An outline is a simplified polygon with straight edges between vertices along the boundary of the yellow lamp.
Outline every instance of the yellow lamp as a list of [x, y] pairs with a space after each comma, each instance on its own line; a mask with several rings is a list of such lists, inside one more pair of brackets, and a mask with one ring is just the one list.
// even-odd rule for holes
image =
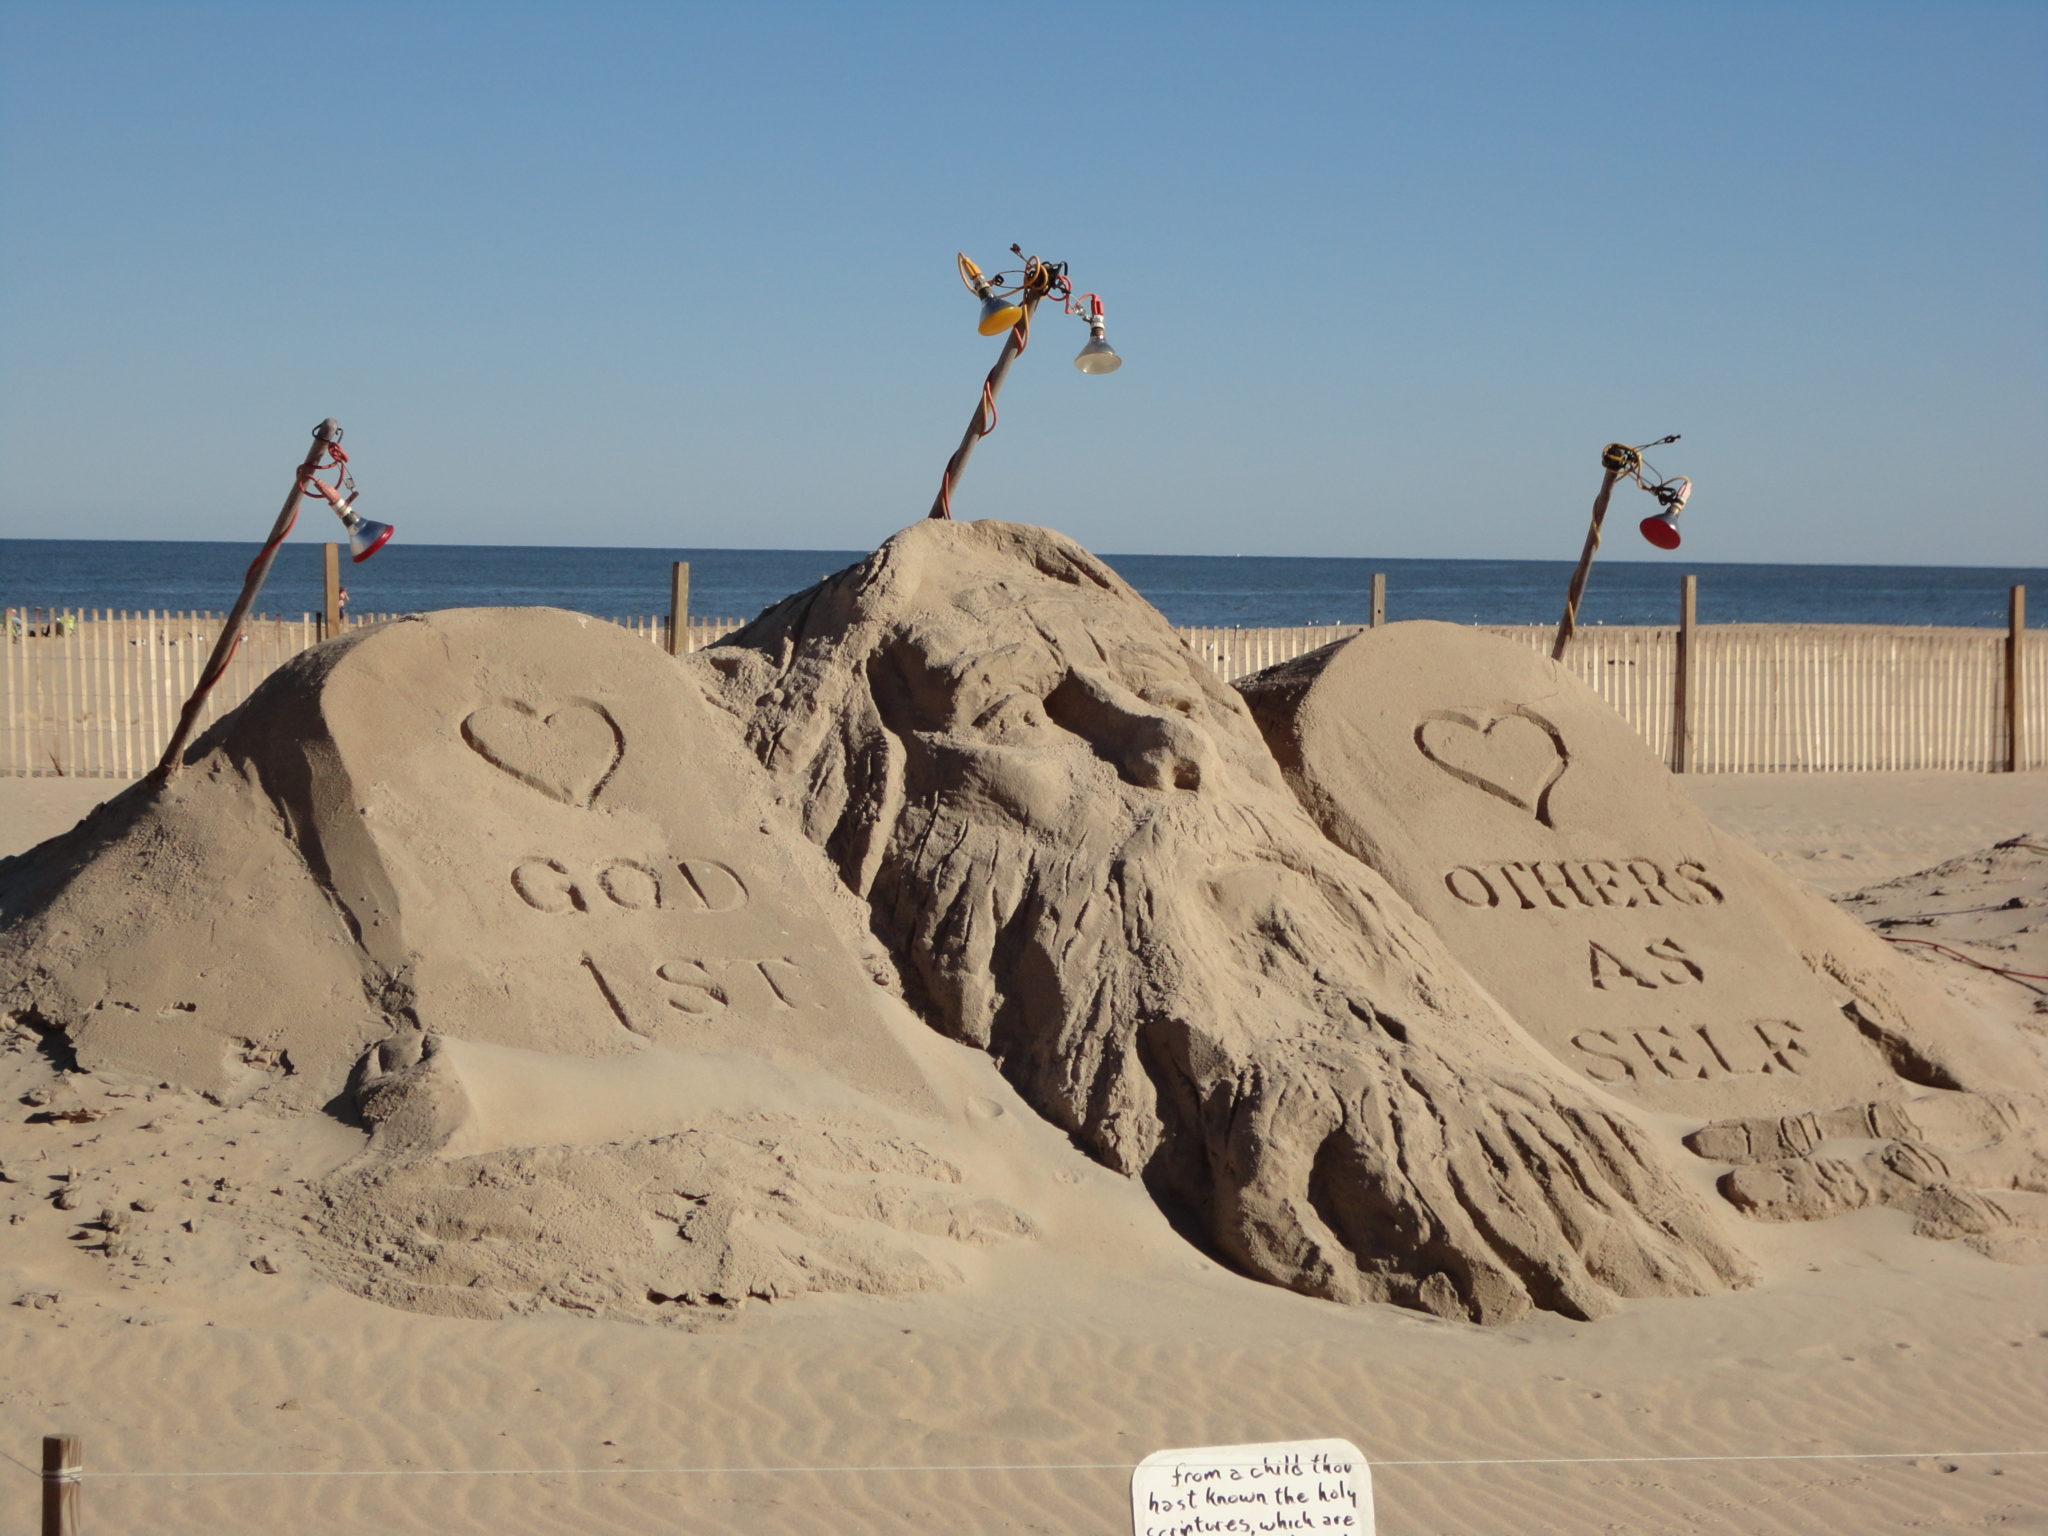
[[956, 258], [962, 281], [982, 302], [977, 329], [982, 336], [995, 336], [1014, 327], [1022, 321], [1025, 312], [1019, 303], [1000, 297], [977, 264], [961, 252]]
[[1021, 305], [999, 296], [991, 291], [983, 290], [982, 303], [977, 329], [982, 336], [991, 337], [1013, 328], [1023, 319], [1024, 311]]

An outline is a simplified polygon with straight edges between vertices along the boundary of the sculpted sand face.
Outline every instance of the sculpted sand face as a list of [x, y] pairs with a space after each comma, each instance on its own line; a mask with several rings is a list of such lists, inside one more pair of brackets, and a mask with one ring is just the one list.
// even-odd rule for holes
[[1065, 539], [1016, 525], [930, 523], [905, 531], [864, 564], [774, 609], [700, 664], [719, 668], [754, 745], [900, 958], [932, 1023], [990, 1052], [1033, 1106], [1113, 1167], [1141, 1177], [1165, 1207], [1250, 1273], [1338, 1300], [1384, 1299], [1493, 1322], [1535, 1304], [1590, 1316], [1621, 1295], [1713, 1289], [1743, 1272], [1699, 1205], [1670, 1179], [1628, 1115], [1577, 1088], [1521, 1037], [1383, 880], [1331, 845], [1292, 801], [1246, 712], [1125, 584]]

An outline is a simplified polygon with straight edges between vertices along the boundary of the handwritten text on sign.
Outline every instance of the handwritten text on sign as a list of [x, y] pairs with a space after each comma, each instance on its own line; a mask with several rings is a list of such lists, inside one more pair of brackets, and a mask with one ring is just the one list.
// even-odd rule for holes
[[1341, 1532], [1370, 1536], [1375, 1530], [1368, 1464], [1355, 1445], [1333, 1439], [1167, 1450], [1149, 1455], [1134, 1471], [1132, 1486], [1134, 1536], [1260, 1536], [1280, 1532]]

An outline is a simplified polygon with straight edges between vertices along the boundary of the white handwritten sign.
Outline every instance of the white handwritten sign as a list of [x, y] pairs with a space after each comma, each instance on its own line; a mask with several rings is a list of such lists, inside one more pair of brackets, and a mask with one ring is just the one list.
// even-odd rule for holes
[[1375, 1529], [1369, 1467], [1362, 1453], [1346, 1440], [1319, 1440], [1166, 1450], [1153, 1453], [1137, 1466], [1132, 1479], [1133, 1536], [1260, 1536], [1284, 1532], [1342, 1532], [1371, 1536]]

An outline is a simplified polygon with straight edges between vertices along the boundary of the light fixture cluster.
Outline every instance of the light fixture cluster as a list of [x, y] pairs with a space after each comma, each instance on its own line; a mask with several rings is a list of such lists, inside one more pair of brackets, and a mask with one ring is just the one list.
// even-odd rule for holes
[[1105, 338], [1104, 304], [1098, 293], [1074, 294], [1064, 262], [1046, 262], [1013, 244], [1009, 249], [1023, 263], [1017, 270], [987, 274], [963, 252], [956, 257], [960, 279], [980, 303], [977, 327], [982, 336], [1006, 335], [1001, 352], [984, 380], [976, 409], [960, 442], [946, 464], [929, 518], [951, 520], [953, 491], [977, 442], [996, 428], [996, 396], [1013, 362], [1029, 346], [1032, 317], [1039, 303], [1049, 298], [1061, 300], [1066, 313], [1084, 318], [1091, 334], [1073, 363], [1081, 373], [1095, 375], [1115, 372], [1123, 361]]
[[[317, 496], [332, 506], [348, 534], [354, 563], [361, 563], [382, 548], [394, 533], [392, 526], [362, 518], [352, 510], [358, 494], [342, 442], [343, 430], [337, 421], [328, 417], [312, 430], [312, 444], [295, 472], [292, 491], [287, 495], [269, 537], [247, 569], [240, 593], [215, 641], [215, 645], [183, 709], [164, 752], [149, 778], [158, 785], [168, 781], [183, 765], [183, 755], [195, 731], [205, 699], [226, 672], [243, 636], [247, 617], [264, 584], [279, 550], [295, 526], [302, 499]], [[325, 470], [333, 470], [332, 481], [320, 479]]]
[[[1066, 314], [1084, 317], [1091, 335], [1073, 362], [1083, 374], [1098, 375], [1112, 373], [1122, 366], [1122, 359], [1105, 339], [1104, 303], [1096, 293], [1074, 294], [1064, 263], [1045, 263], [1034, 257], [1023, 257], [1023, 266], [1015, 271], [987, 274], [963, 252], [956, 257], [962, 281], [981, 303], [977, 326], [980, 335], [992, 337], [1029, 324], [1029, 313], [1038, 300], [1050, 297], [1061, 300]], [[1022, 257], [1021, 247], [1011, 246], [1012, 252]]]
[[1643, 459], [1643, 448], [1666, 445], [1680, 440], [1680, 434], [1673, 434], [1639, 447], [1610, 442], [1602, 452], [1602, 467], [1615, 477], [1632, 479], [1638, 486], [1656, 498], [1662, 510], [1642, 520], [1638, 527], [1645, 540], [1666, 551], [1679, 548], [1681, 541], [1677, 521], [1690, 496], [1692, 487], [1689, 478], [1682, 476], [1663, 477]]
[[[348, 455], [341, 447], [342, 429], [331, 417], [314, 430], [315, 444], [324, 449], [327, 461], [301, 471], [300, 494], [308, 496], [318, 496], [327, 501], [342, 523], [348, 536], [353, 563], [362, 563], [383, 547], [396, 531], [393, 526], [360, 517], [353, 509], [360, 495], [348, 465]], [[332, 484], [319, 479], [319, 470], [330, 467], [336, 472]]]

